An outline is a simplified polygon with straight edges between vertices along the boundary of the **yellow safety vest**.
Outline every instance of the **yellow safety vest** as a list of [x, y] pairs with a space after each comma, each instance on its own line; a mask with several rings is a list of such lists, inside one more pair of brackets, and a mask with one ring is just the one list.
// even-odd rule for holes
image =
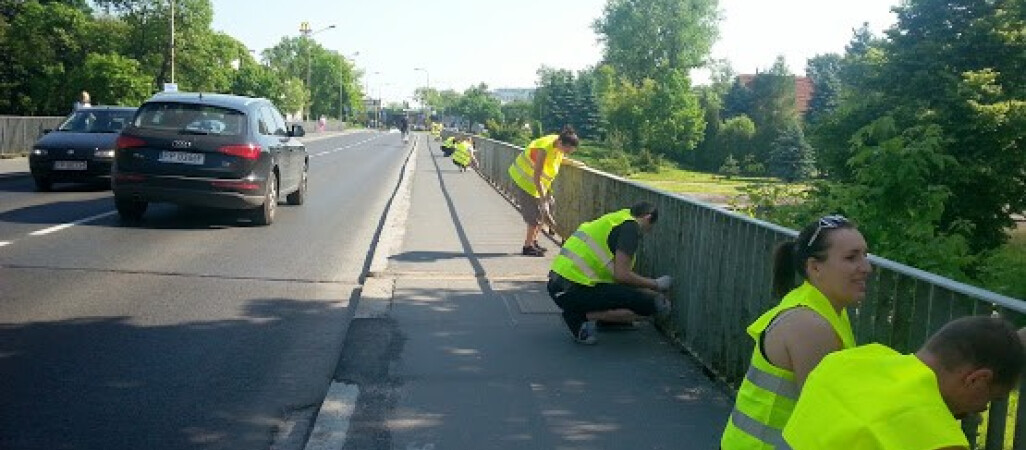
[[564, 154], [554, 146], [559, 135], [548, 135], [532, 141], [515, 160], [508, 170], [509, 175], [519, 187], [536, 198], [541, 197], [534, 183], [534, 163], [541, 153], [536, 150], [541, 149], [545, 151], [545, 157], [541, 182], [544, 190], [548, 192], [552, 182], [558, 173]]
[[452, 156], [453, 161], [463, 166], [469, 165], [471, 160], [470, 147], [470, 143], [463, 141], [461, 141], [455, 144], [456, 149]]
[[756, 342], [749, 368], [738, 392], [734, 407], [721, 440], [721, 450], [771, 450], [775, 448], [786, 448], [780, 433], [792, 412], [799, 393], [793, 372], [775, 366], [764, 357], [761, 344], [761, 336], [775, 317], [785, 310], [801, 306], [811, 309], [826, 319], [842, 342], [842, 349], [854, 348], [855, 342], [848, 315], [844, 309], [839, 315], [827, 298], [815, 287], [806, 281], [802, 285], [788, 293], [781, 301], [779, 305], [763, 314], [747, 328], [747, 332]]
[[450, 136], [443, 141], [443, 146], [446, 147], [452, 147], [455, 145], [455, 141], [454, 137]]
[[[608, 246], [608, 237], [612, 230], [617, 226], [627, 221], [635, 220], [628, 209], [625, 209], [604, 215], [592, 221], [583, 224], [567, 239], [560, 252], [554, 260], [551, 269], [566, 279], [585, 286], [593, 286], [598, 283], [613, 283], [613, 269], [614, 253]], [[632, 258], [632, 269], [634, 263]]]
[[798, 403], [783, 432], [784, 438], [793, 450], [841, 449], [860, 450], [928, 450], [960, 446], [969, 449], [969, 444], [959, 425], [941, 396], [935, 373], [914, 355], [903, 355], [881, 344], [871, 344], [829, 355], [810, 373]]

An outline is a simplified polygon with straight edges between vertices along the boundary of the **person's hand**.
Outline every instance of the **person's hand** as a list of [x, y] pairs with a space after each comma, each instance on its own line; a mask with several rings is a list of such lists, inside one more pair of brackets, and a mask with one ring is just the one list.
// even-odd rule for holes
[[655, 280], [657, 286], [657, 290], [661, 292], [668, 291], [672, 284], [672, 277], [668, 275], [663, 275]]

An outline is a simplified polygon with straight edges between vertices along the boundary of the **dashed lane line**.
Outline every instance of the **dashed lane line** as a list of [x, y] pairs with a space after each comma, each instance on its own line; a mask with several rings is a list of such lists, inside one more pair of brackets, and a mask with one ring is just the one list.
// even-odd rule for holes
[[40, 230], [30, 233], [30, 236], [42, 236], [66, 229], [74, 226], [93, 221], [113, 215], [118, 213], [115, 211], [110, 211], [105, 213], [100, 214], [82, 219], [68, 223], [55, 226]]

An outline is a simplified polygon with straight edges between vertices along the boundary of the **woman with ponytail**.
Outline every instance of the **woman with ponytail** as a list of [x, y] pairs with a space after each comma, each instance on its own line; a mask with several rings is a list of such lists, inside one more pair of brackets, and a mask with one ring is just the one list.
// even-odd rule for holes
[[[829, 353], [856, 346], [846, 307], [854, 305], [865, 297], [866, 285], [871, 269], [865, 240], [854, 224], [842, 216], [833, 215], [823, 217], [805, 227], [796, 240], [782, 243], [774, 252], [773, 285], [774, 296], [781, 299], [779, 305], [763, 314], [746, 329], [755, 342], [750, 366], [738, 392], [735, 406], [729, 418], [721, 443], [721, 450], [768, 450], [786, 447], [782, 439], [781, 431], [789, 418], [809, 372]], [[796, 286], [796, 274], [802, 282]]]

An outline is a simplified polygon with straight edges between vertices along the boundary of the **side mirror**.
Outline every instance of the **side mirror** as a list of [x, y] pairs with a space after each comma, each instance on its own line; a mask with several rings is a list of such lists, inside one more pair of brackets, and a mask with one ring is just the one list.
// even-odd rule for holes
[[54, 130], [50, 129], [43, 129], [41, 134], [43, 135], [48, 134]]
[[305, 131], [304, 129], [301, 125], [295, 124], [291, 126], [289, 134], [293, 137], [301, 137], [305, 136]]

